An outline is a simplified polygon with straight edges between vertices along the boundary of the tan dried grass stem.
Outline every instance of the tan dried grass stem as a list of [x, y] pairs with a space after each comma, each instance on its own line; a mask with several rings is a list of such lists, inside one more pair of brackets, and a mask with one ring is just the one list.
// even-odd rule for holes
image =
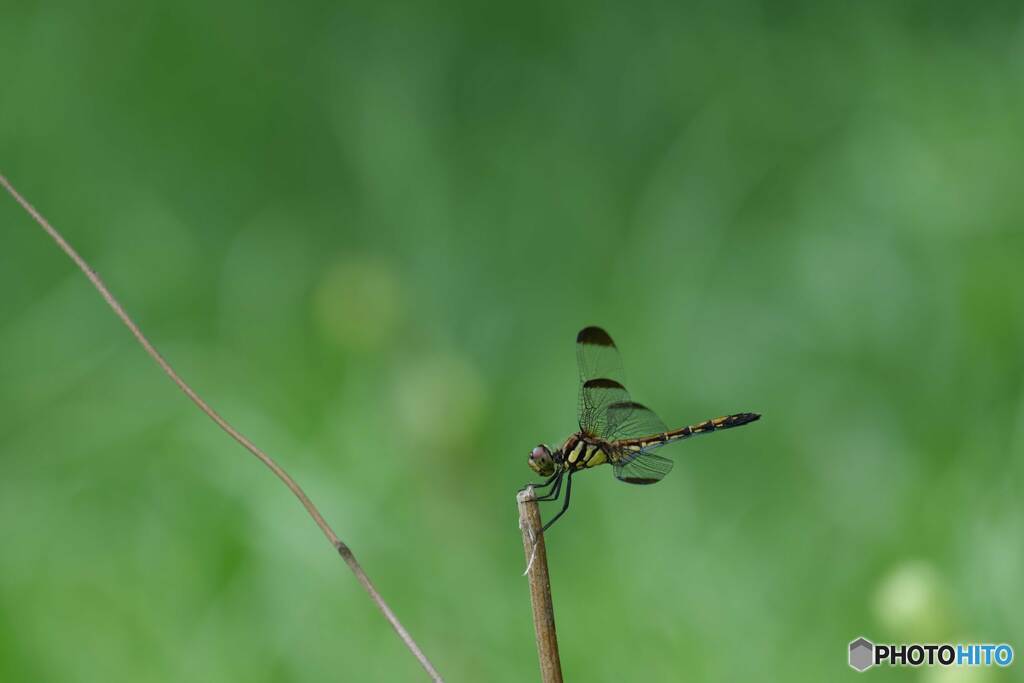
[[516, 494], [527, 569], [526, 574], [528, 578], [542, 683], [562, 683], [562, 678], [548, 568], [541, 518], [538, 504], [532, 486]]
[[223, 430], [271, 470], [297, 498], [320, 529], [351, 570], [403, 642], [427, 672], [433, 681], [441, 682], [442, 678], [379, 593], [347, 545], [341, 541], [313, 503], [291, 476], [268, 455], [224, 419], [191, 388], [176, 372], [151, 343], [102, 281], [98, 275], [51, 224], [13, 187], [6, 177], [0, 174], [0, 183], [6, 190], [47, 234], [55, 241], [60, 248], [83, 272], [92, 284], [145, 350], [194, 404]]

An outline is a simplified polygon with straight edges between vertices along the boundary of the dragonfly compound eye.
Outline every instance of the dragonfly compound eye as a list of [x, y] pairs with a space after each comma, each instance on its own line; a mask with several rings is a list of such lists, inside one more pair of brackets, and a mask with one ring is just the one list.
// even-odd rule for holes
[[553, 461], [550, 450], [545, 445], [539, 445], [531, 451], [528, 462], [530, 468], [539, 474], [547, 476], [554, 472]]

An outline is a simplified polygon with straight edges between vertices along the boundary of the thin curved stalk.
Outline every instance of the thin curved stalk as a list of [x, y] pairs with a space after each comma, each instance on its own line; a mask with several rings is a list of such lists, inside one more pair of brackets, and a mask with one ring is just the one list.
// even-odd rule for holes
[[184, 381], [151, 343], [102, 281], [98, 275], [51, 224], [15, 189], [4, 175], [0, 174], [0, 183], [6, 190], [82, 271], [144, 349], [194, 404], [224, 431], [270, 469], [298, 499], [311, 517], [351, 570], [406, 646], [427, 672], [433, 681], [442, 682], [442, 678], [379, 593], [349, 548], [336, 534], [304, 491], [288, 473], [269, 456], [223, 418]]

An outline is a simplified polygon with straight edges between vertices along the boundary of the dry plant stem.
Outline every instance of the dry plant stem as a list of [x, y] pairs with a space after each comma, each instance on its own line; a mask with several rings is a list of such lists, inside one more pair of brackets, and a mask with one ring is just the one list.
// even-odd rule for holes
[[517, 494], [517, 499], [530, 591], [536, 639], [539, 657], [542, 683], [562, 683], [562, 678], [545, 546], [539, 507], [532, 486]]
[[0, 174], [0, 182], [6, 190], [50, 237], [54, 240], [64, 253], [75, 262], [149, 355], [155, 360], [171, 379], [208, 417], [272, 471], [298, 499], [317, 525], [349, 567], [401, 639], [434, 681], [442, 682], [442, 678], [378, 592], [347, 545], [341, 541], [299, 485], [268, 455], [260, 449], [216, 412], [182, 379], [143, 334], [140, 329], [104, 284], [98, 275], [88, 264], [29, 202], [21, 196], [4, 176]]

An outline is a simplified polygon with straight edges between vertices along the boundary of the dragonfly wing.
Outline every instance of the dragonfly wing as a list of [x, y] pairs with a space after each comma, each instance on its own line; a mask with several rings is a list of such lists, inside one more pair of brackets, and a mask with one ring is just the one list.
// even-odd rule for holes
[[[656, 438], [668, 431], [665, 424], [652, 410], [632, 400], [609, 405], [607, 419], [615, 439], [645, 440], [645, 437]], [[673, 469], [673, 460], [651, 453], [652, 449], [663, 445], [665, 441], [656, 441], [644, 449], [635, 451], [622, 448], [618, 459], [614, 466], [614, 476], [624, 482], [634, 484], [653, 484], [664, 478]]]
[[587, 380], [599, 378], [607, 378], [621, 383], [625, 381], [621, 360], [617, 347], [608, 333], [600, 327], [591, 326], [583, 329], [577, 334], [577, 358], [581, 384]]
[[652, 410], [641, 404], [631, 400], [613, 402], [607, 406], [605, 421], [609, 431], [608, 438], [612, 440], [633, 439], [662, 434], [667, 431], [667, 426]]
[[578, 414], [580, 427], [583, 432], [597, 437], [608, 438], [612, 427], [609, 423], [609, 406], [627, 403], [631, 400], [623, 384], [623, 371], [620, 357], [614, 342], [608, 333], [599, 327], [586, 327], [577, 334], [577, 355], [580, 383]]
[[618, 418], [619, 414], [612, 415], [610, 408], [617, 405], [622, 405], [631, 403], [627, 390], [616, 380], [605, 378], [597, 378], [582, 382], [580, 390], [579, 415], [579, 422], [581, 430], [590, 435], [604, 439], [609, 439], [616, 427], [615, 423], [610, 421], [610, 417]]
[[614, 476], [621, 481], [632, 484], [644, 485], [656, 483], [665, 477], [673, 469], [673, 461], [667, 458], [644, 451], [640, 451], [628, 458], [623, 458], [614, 464]]

